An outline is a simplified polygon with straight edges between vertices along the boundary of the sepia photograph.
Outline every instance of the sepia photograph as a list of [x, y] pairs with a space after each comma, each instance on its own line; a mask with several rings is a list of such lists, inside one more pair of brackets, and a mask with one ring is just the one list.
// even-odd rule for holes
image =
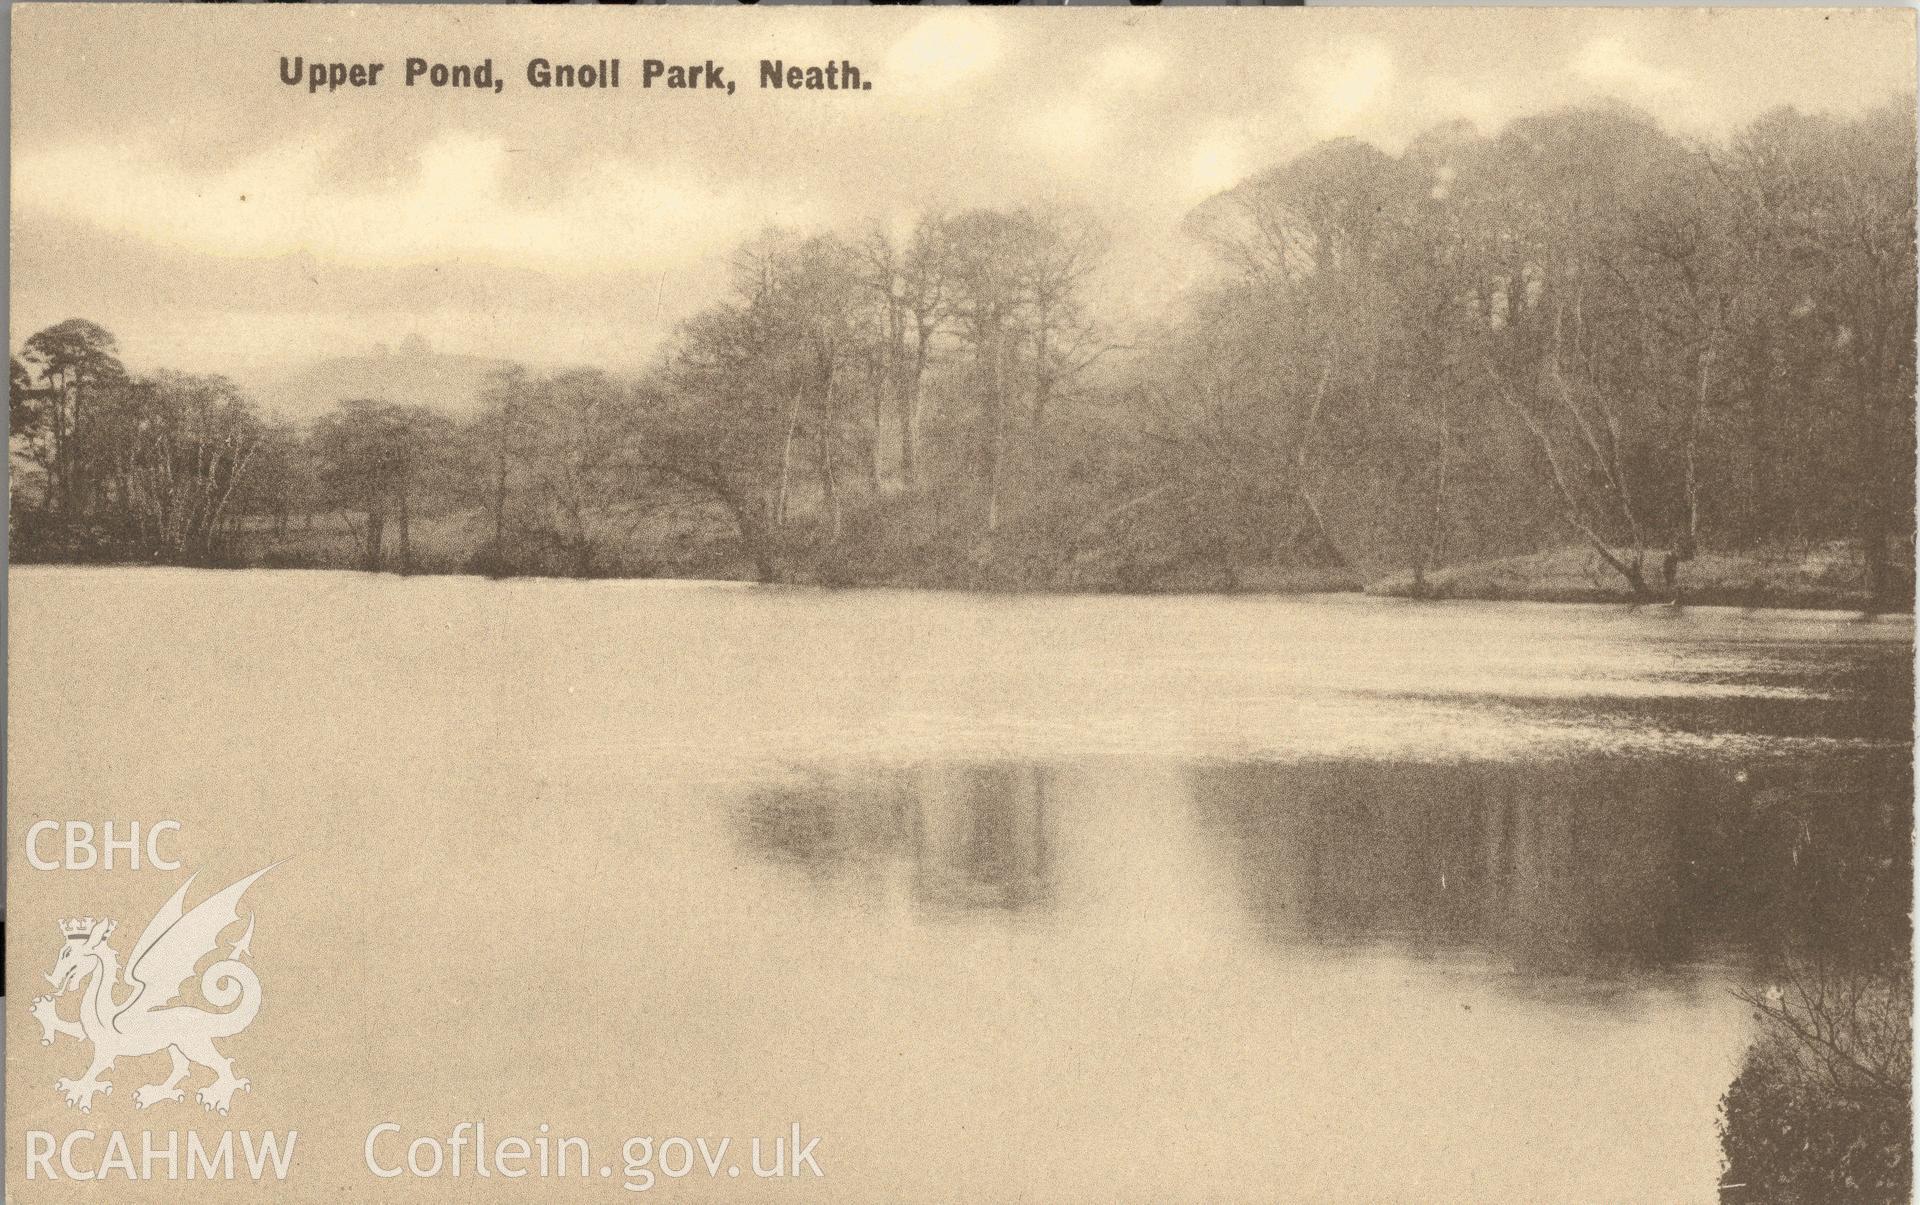
[[17, 4], [12, 22], [5, 1175], [8, 1201], [480, 1201], [1890, 1203], [1912, 1200], [1917, 17], [1909, 9], [857, 9], [73, 5]]

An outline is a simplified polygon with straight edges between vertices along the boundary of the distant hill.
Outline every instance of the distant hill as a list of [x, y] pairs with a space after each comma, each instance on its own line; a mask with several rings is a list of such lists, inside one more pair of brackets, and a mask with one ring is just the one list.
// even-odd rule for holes
[[252, 391], [265, 410], [295, 421], [309, 421], [343, 401], [358, 398], [433, 406], [459, 418], [476, 412], [483, 391], [494, 374], [509, 366], [509, 361], [487, 357], [437, 353], [421, 339], [411, 337], [396, 348], [378, 347], [371, 353], [322, 359], [291, 374], [258, 383]]

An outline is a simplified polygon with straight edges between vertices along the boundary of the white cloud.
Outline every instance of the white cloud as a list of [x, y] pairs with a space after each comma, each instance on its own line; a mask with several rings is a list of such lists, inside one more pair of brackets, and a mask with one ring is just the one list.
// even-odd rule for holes
[[43, 211], [176, 249], [237, 258], [306, 254], [351, 265], [399, 266], [457, 259], [496, 265], [527, 265], [564, 273], [652, 267], [729, 244], [761, 223], [779, 200], [741, 186], [716, 191], [675, 172], [612, 159], [593, 162], [561, 197], [539, 204], [510, 194], [510, 153], [501, 138], [448, 133], [421, 148], [413, 176], [379, 191], [341, 191], [327, 178], [325, 146], [284, 143], [211, 175], [194, 175], [127, 147], [75, 145], [19, 157], [14, 170], [15, 205], [24, 212]]
[[1105, 139], [1107, 122], [1105, 116], [1099, 107], [1084, 99], [1069, 100], [1042, 111], [1028, 122], [1027, 131], [1030, 139], [1041, 151], [1057, 156], [1084, 154], [1093, 150]]
[[1661, 95], [1676, 92], [1688, 86], [1688, 80], [1682, 75], [1650, 64], [1631, 50], [1623, 38], [1610, 36], [1595, 39], [1586, 44], [1570, 65], [1576, 74], [1593, 83], [1621, 88], [1634, 93]]
[[1323, 136], [1347, 132], [1354, 121], [1383, 100], [1392, 83], [1395, 72], [1392, 54], [1383, 46], [1367, 42], [1308, 65], [1301, 72], [1309, 123], [1314, 132]]
[[1127, 88], [1147, 88], [1159, 82], [1166, 70], [1165, 59], [1160, 55], [1137, 45], [1121, 44], [1111, 47], [1095, 57], [1093, 65], [1094, 78], [1103, 84]]
[[938, 92], [990, 69], [999, 58], [999, 39], [994, 25], [983, 19], [983, 15], [964, 11], [937, 13], [920, 22], [894, 43], [886, 55], [887, 87], [896, 92]]
[[1225, 131], [1216, 131], [1205, 136], [1194, 149], [1189, 160], [1187, 182], [1192, 193], [1198, 196], [1210, 195], [1232, 187], [1248, 174], [1249, 166], [1246, 146], [1240, 138]]

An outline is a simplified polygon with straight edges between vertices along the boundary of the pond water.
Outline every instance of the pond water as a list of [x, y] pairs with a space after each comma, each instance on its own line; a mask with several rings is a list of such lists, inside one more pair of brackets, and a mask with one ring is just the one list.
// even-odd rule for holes
[[[235, 876], [280, 857], [284, 895], [260, 904], [260, 974], [280, 976], [281, 1039], [256, 1022], [254, 1127], [301, 1125], [315, 1194], [365, 1190], [358, 1139], [378, 1120], [441, 1135], [457, 1120], [588, 1135], [616, 1150], [623, 1134], [819, 1134], [823, 1181], [729, 1185], [790, 1200], [1714, 1201], [1721, 1170], [1715, 1111], [1754, 1035], [1750, 1010], [1735, 998], [1783, 948], [1885, 949], [1905, 939], [1910, 890], [1912, 621], [1801, 613], [1250, 597], [996, 597], [637, 582], [514, 582], [344, 574], [35, 568], [10, 573], [10, 873], [17, 926], [90, 909], [87, 882], [27, 870], [16, 837], [34, 817], [176, 816], [189, 869]], [[10, 976], [43, 971], [53, 948], [17, 946]], [[13, 1125], [57, 1119], [58, 1102], [29, 1095]], [[149, 908], [172, 888], [123, 880]], [[14, 1025], [10, 1062], [36, 1054]]]

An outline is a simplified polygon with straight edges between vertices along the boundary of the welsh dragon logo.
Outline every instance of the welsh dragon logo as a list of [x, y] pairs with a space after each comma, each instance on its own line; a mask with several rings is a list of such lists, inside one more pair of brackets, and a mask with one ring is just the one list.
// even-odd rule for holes
[[[42, 1045], [50, 1045], [58, 1034], [93, 1043], [93, 1060], [81, 1080], [59, 1079], [54, 1086], [69, 1106], [89, 1113], [95, 1094], [111, 1094], [112, 1085], [101, 1078], [119, 1059], [169, 1052], [172, 1067], [165, 1081], [140, 1087], [134, 1093], [135, 1106], [144, 1109], [164, 1101], [185, 1101], [181, 1085], [195, 1063], [214, 1072], [215, 1080], [195, 1093], [205, 1108], [227, 1114], [235, 1090], [250, 1089], [250, 1080], [233, 1076], [231, 1060], [221, 1055], [213, 1042], [239, 1033], [253, 1021], [261, 1002], [261, 987], [255, 972], [241, 960], [249, 956], [254, 921], [250, 912], [245, 933], [199, 976], [200, 993], [220, 1012], [184, 1005], [171, 1007], [203, 957], [218, 951], [220, 934], [239, 920], [237, 907], [242, 895], [271, 865], [241, 879], [185, 912], [182, 905], [193, 878], [189, 877], [146, 926], [122, 971], [118, 953], [108, 942], [117, 924], [111, 919], [78, 918], [59, 922], [64, 942], [48, 978], [54, 994], [36, 998], [29, 1009], [43, 1030]], [[85, 984], [78, 1020], [58, 1017], [55, 999]]]

